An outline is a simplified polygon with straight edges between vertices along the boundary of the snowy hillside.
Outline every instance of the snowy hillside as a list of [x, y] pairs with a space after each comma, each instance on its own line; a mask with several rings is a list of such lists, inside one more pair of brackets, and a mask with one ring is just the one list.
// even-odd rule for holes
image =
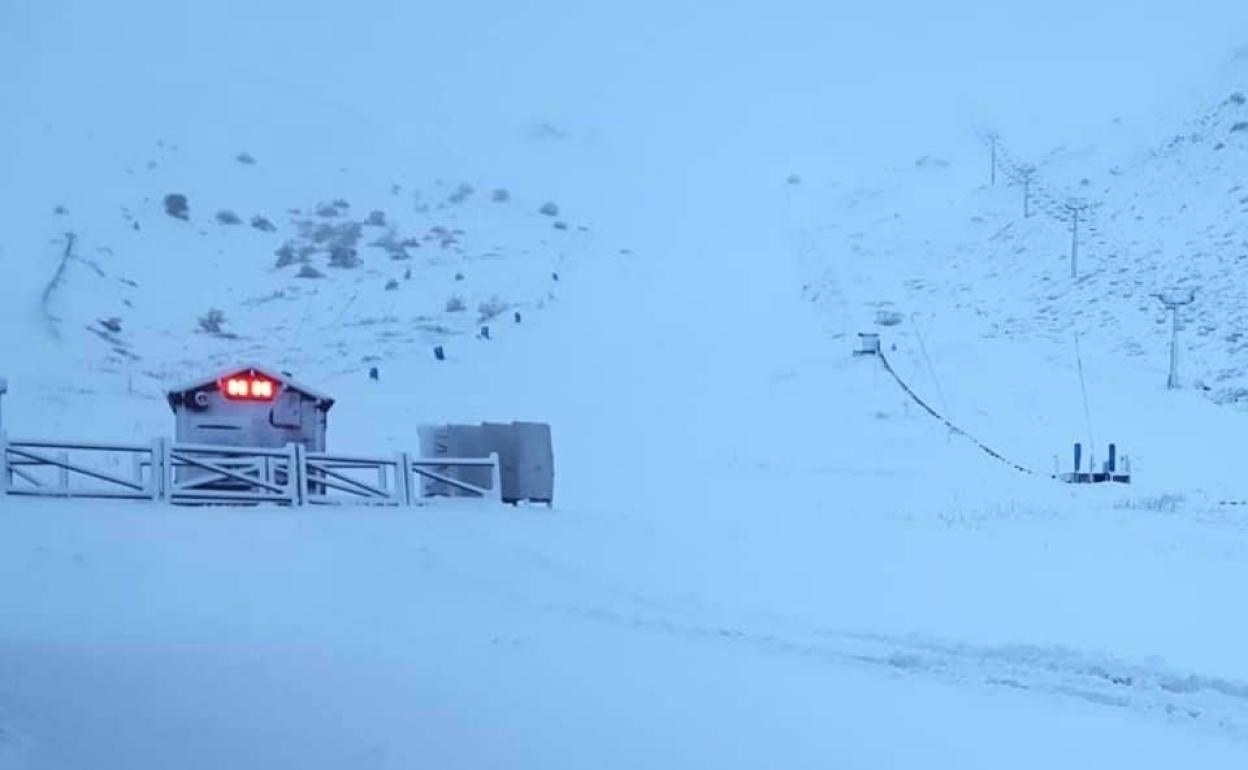
[[[10, 367], [29, 392], [60, 401], [76, 395], [156, 398], [177, 381], [242, 361], [256, 361], [325, 378], [359, 376], [397, 356], [431, 358], [437, 345], [454, 358], [471, 355], [484, 332], [499, 340], [556, 298], [560, 280], [574, 277], [577, 261], [597, 257], [597, 242], [587, 226], [564, 217], [556, 202], [523, 196], [506, 187], [431, 180], [423, 188], [397, 173], [384, 182], [340, 168], [321, 184], [289, 190], [303, 157], [279, 154], [266, 162], [243, 150], [231, 158], [156, 140], [144, 158], [97, 171], [89, 190], [73, 189], [51, 200], [29, 229], [48, 239], [34, 250], [38, 257], [13, 266], [10, 328], [49, 346], [36, 361], [13, 360]], [[66, 422], [43, 427], [63, 432], [82, 419], [75, 411]]]
[[[838, 231], [808, 236], [882, 278], [896, 277], [898, 305], [940, 305], [961, 311], [981, 339], [1052, 343], [1072, 350], [1076, 334], [1095, 359], [1136, 371], [1143, 382], [1165, 381], [1171, 321], [1155, 295], [1173, 288], [1196, 290], [1196, 302], [1182, 311], [1181, 373], [1188, 384], [1219, 404], [1236, 405], [1248, 390], [1248, 370], [1244, 369], [1246, 285], [1242, 279], [1248, 264], [1248, 234], [1242, 226], [1248, 213], [1248, 192], [1241, 182], [1248, 171], [1248, 67], [1242, 54], [1233, 61], [1216, 102], [1192, 120], [1169, 120], [1167, 125], [1124, 125], [1118, 118], [1080, 142], [1028, 158], [1012, 148], [1009, 135], [997, 139], [997, 185], [988, 185], [991, 153], [988, 139], [978, 154], [957, 158], [924, 157], [894, 174], [888, 183], [856, 190], [832, 184], [811, 192], [793, 191], [807, 209], [817, 205], [821, 221], [837, 220]], [[1072, 205], [1087, 205], [1079, 224], [1076, 280], [1071, 279]], [[822, 268], [813, 261], [807, 287], [813, 296], [840, 268]], [[1022, 168], [1035, 168], [1029, 199], [1030, 218], [1023, 217]]]
[[[172, 431], [164, 388], [243, 359], [272, 364], [335, 396], [327, 442], [339, 451], [414, 451], [422, 422], [549, 421], [555, 440], [555, 508], [441, 500], [421, 507], [234, 508], [0, 497], [0, 768], [965, 768], [1241, 768], [1248, 753], [1248, 626], [1237, 609], [1248, 569], [1243, 480], [1239, 363], [1243, 196], [1248, 82], [1209, 74], [1248, 22], [1242, 2], [1210, 2], [1204, 13], [1150, 2], [1090, 8], [1071, 0], [1013, 11], [979, 0], [830, 7], [818, 2], [679, 4], [297, 2], [192, 4], [19, 0], [0, 9], [0, 197], [0, 374], [10, 378], [3, 428], [14, 437], [145, 441]], [[1202, 285], [1182, 336], [1185, 389], [1165, 390], [1165, 320], [1150, 292], [1183, 281]], [[1132, 459], [1132, 485], [1063, 485], [1049, 476], [1079, 440], [1102, 461], [1111, 441]], [[1076, 193], [1093, 203], [1077, 281], [1068, 279], [1068, 231], [1044, 210]], [[1037, 215], [1026, 219], [1004, 169], [1036, 164]], [[1003, 176], [991, 187], [982, 125], [1001, 131]], [[1217, 94], [1193, 120], [1159, 116], [1211, 89]], [[866, 331], [881, 333], [885, 358], [851, 355]]]

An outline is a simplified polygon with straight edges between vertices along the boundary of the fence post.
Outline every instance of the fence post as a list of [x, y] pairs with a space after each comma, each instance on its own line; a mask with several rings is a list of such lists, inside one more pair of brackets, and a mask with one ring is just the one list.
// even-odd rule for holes
[[152, 501], [158, 501], [165, 499], [167, 486], [166, 474], [167, 470], [167, 441], [163, 438], [155, 438], [152, 443], [151, 451], [150, 484], [149, 490]]
[[406, 452], [398, 452], [395, 458], [396, 464], [394, 482], [395, 495], [400, 505], [407, 506], [411, 504], [410, 474], [411, 474], [409, 457]]
[[7, 448], [8, 444], [7, 433], [0, 427], [0, 497], [7, 495], [11, 484], [11, 478]]
[[498, 452], [491, 452], [490, 457], [493, 464], [491, 470], [491, 481], [493, 496], [500, 505], [503, 501], [501, 477], [501, 459]]
[[175, 444], [171, 441], [161, 438], [162, 456], [162, 476], [165, 485], [164, 492], [164, 499], [172, 502], [178, 490], [176, 463], [174, 457]]
[[136, 452], [131, 455], [132, 465], [132, 476], [135, 483], [140, 485], [144, 485], [143, 474], [143, 452]]
[[306, 447], [298, 443], [287, 444], [289, 466], [287, 482], [292, 506], [303, 506], [306, 501]]
[[58, 474], [59, 490], [63, 496], [69, 497], [70, 487], [70, 480], [69, 469], [65, 466], [69, 461], [69, 453], [66, 451], [62, 451], [56, 454], [56, 459], [63, 463], [58, 468]]

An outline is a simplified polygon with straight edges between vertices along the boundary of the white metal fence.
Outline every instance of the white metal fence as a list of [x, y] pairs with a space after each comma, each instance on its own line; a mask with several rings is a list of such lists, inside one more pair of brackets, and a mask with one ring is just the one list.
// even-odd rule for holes
[[[311, 504], [343, 504], [414, 505], [424, 497], [425, 479], [454, 489], [458, 495], [501, 501], [501, 468], [498, 454], [480, 458], [421, 458], [402, 453], [386, 456], [352, 456], [307, 452], [303, 445], [291, 444], [281, 448], [237, 447], [173, 443], [161, 438], [147, 444], [110, 444], [19, 440], [9, 439], [0, 431], [0, 495], [152, 500], [183, 504], [247, 504], [270, 503], [292, 506]], [[485, 469], [490, 485], [472, 483], [456, 477], [456, 469]]]

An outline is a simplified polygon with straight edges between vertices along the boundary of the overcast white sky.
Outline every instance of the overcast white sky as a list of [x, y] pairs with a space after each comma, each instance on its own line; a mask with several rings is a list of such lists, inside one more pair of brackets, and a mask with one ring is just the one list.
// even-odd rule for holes
[[241, 134], [320, 131], [345, 143], [408, 147], [416, 155], [434, 146], [447, 162], [470, 166], [478, 159], [511, 153], [509, 141], [535, 123], [548, 120], [582, 137], [596, 137], [652, 174], [702, 154], [721, 163], [725, 153], [781, 168], [818, 159], [866, 168], [929, 153], [950, 152], [976, 128], [995, 124], [1019, 145], [1039, 149], [1070, 140], [1115, 115], [1137, 121], [1216, 92], [1219, 69], [1248, 38], [1248, 4], [1240, 0], [1135, 0], [1019, 2], [980, 0], [838, 2], [826, 0], [683, 2], [652, 0], [610, 3], [563, 0], [354, 1], [220, 0], [211, 3], [170, 0], [5, 0], [0, 9], [0, 87], [7, 112], [50, 123], [78, 122], [96, 131], [132, 131], [137, 117], [156, 134], [205, 126]]

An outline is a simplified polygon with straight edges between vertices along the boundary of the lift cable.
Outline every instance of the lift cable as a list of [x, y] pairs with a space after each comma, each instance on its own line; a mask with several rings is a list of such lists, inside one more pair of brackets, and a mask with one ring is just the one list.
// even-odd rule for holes
[[1015, 470], [1028, 475], [1038, 475], [1032, 470], [1008, 459], [953, 423], [934, 409], [915, 393], [913, 389], [901, 378], [893, 368], [881, 349], [877, 355], [885, 371], [891, 375], [905, 393], [916, 403], [936, 419], [943, 423], [953, 432], [966, 438], [991, 457]]

